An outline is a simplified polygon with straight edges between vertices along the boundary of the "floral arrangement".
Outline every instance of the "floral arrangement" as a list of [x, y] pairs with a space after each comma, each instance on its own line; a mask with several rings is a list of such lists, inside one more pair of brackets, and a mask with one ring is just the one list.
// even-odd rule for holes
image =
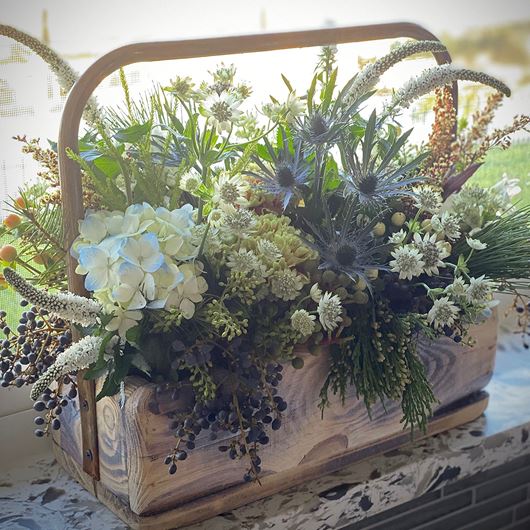
[[[404, 426], [425, 428], [436, 401], [416, 348], [419, 334], [435, 339], [443, 335], [463, 343], [473, 342], [468, 328], [490, 316], [494, 291], [511, 292], [525, 330], [530, 310], [520, 291], [530, 279], [530, 208], [515, 208], [510, 201], [518, 186], [507, 179], [490, 189], [465, 184], [493, 146], [509, 147], [509, 134], [528, 127], [530, 117], [520, 116], [506, 129], [487, 133], [495, 109], [509, 90], [503, 83], [487, 75], [445, 65], [431, 68], [396, 91], [380, 114], [368, 108], [380, 76], [398, 62], [416, 53], [444, 51], [441, 43], [428, 41], [402, 44], [338, 88], [334, 47], [323, 48], [309, 89], [298, 93], [284, 75], [287, 97], [274, 97], [257, 112], [245, 109], [252, 87], [237, 81], [234, 67], [222, 65], [199, 85], [182, 76], [138, 101], [132, 101], [122, 72], [125, 107], [102, 109], [91, 102], [91, 125], [80, 141], [80, 153], [68, 153], [82, 166], [86, 212], [73, 247], [64, 249], [55, 145], [46, 150], [36, 141], [17, 136], [24, 149], [44, 166], [38, 184], [22, 190], [1, 230], [15, 242], [0, 249], [5, 267], [2, 281], [20, 292], [25, 308], [16, 330], [10, 328], [5, 311], [0, 314], [3, 333], [1, 369], [3, 386], [32, 384], [38, 437], [60, 427], [60, 412], [77, 394], [77, 377], [103, 380], [97, 399], [119, 393], [124, 401], [124, 380], [137, 374], [163, 388], [191, 391], [194, 400], [187, 411], [170, 418], [176, 441], [166, 460], [171, 475], [194, 447], [197, 435], [206, 429], [214, 440], [221, 430], [235, 434], [231, 442], [218, 448], [232, 459], [248, 458], [247, 482], [260, 477], [259, 446], [269, 443], [269, 430], [279, 430], [288, 404], [278, 392], [286, 363], [303, 370], [305, 353], [330, 356], [329, 373], [320, 394], [323, 415], [331, 392], [344, 397], [352, 384], [369, 409], [377, 400], [401, 402]], [[399, 114], [418, 98], [434, 89], [437, 95], [434, 126], [426, 145], [415, 146], [398, 124]], [[457, 79], [479, 82], [494, 88], [485, 110], [459, 127], [448, 85]], [[64, 292], [66, 253], [75, 256], [89, 299]], [[83, 337], [72, 344], [72, 325]]]

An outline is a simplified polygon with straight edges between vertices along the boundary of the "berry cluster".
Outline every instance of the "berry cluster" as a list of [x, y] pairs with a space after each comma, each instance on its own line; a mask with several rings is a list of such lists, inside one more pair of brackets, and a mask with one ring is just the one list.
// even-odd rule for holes
[[[209, 431], [209, 440], [224, 440], [223, 444], [218, 447], [221, 452], [225, 452], [233, 460], [245, 457], [249, 458], [249, 466], [243, 478], [247, 482], [258, 478], [261, 468], [261, 460], [258, 454], [259, 446], [269, 444], [268, 428], [278, 430], [282, 423], [282, 413], [287, 409], [287, 404], [283, 398], [279, 396], [277, 388], [282, 378], [283, 365], [276, 363], [268, 363], [261, 375], [261, 384], [244, 386], [240, 385], [236, 390], [204, 403], [197, 402], [190, 413], [174, 420], [171, 426], [177, 439], [175, 447], [165, 460], [170, 474], [174, 474], [177, 469], [177, 462], [187, 459], [187, 451], [194, 450], [200, 434], [204, 431]], [[228, 433], [224, 437], [222, 433]]]
[[[22, 300], [20, 304], [24, 308], [15, 331], [7, 325], [7, 315], [5, 311], [0, 311], [0, 326], [3, 336], [0, 353], [0, 375], [2, 387], [32, 385], [54, 362], [58, 354], [62, 352], [71, 344], [72, 338], [68, 323], [62, 319], [54, 316], [50, 316], [46, 310], [35, 307], [29, 307], [28, 301]], [[39, 412], [47, 411], [44, 417], [35, 417], [35, 424], [40, 427], [34, 433], [40, 437], [49, 432], [50, 427], [56, 430], [61, 426], [58, 417], [69, 401], [77, 396], [76, 383], [67, 375], [54, 391], [46, 389], [41, 400], [34, 403], [34, 409]]]
[[[71, 334], [68, 324], [62, 319], [49, 316], [47, 311], [36, 307], [23, 311], [16, 330], [12, 330], [7, 324], [5, 311], [0, 311], [0, 327], [4, 336], [2, 343], [0, 369], [3, 388], [12, 385], [20, 387], [26, 384], [33, 384], [36, 380], [54, 361], [58, 353], [64, 350], [71, 342]], [[21, 306], [27, 308], [28, 302], [22, 299]]]
[[[47, 389], [43, 392], [41, 399], [35, 402], [33, 407], [35, 411], [44, 413], [35, 418], [34, 423], [39, 427], [33, 432], [37, 437], [41, 437], [49, 433], [50, 429], [57, 430], [61, 427], [61, 423], [59, 417], [63, 410], [71, 401], [77, 397], [77, 388], [75, 383], [69, 376], [65, 376], [63, 380], [55, 390]], [[66, 384], [66, 390], [63, 388]]]

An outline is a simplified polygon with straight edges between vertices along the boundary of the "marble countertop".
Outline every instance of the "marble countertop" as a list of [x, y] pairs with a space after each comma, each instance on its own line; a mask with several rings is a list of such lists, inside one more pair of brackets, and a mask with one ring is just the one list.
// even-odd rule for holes
[[[189, 530], [283, 529], [290, 530], [323, 530], [339, 528], [398, 505], [449, 483], [530, 453], [530, 351], [523, 348], [521, 338], [507, 332], [506, 323], [501, 326], [495, 373], [487, 389], [490, 399], [486, 414], [473, 422], [424, 440], [413, 442], [401, 448], [347, 467], [340, 471], [193, 526]], [[25, 461], [25, 467], [15, 466], [0, 475], [0, 528], [12, 530], [87, 530], [91, 529], [120, 530], [127, 528], [123, 523], [60, 469], [51, 454]]]

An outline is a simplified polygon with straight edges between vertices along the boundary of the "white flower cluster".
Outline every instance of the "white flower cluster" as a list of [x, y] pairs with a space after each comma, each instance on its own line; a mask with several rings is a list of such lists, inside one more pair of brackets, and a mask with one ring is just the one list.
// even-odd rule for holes
[[483, 73], [461, 68], [457, 68], [450, 64], [445, 64], [427, 69], [420, 75], [411, 79], [400, 89], [396, 93], [389, 108], [401, 107], [408, 108], [412, 102], [435, 89], [452, 83], [459, 80], [477, 82], [491, 87], [509, 97], [512, 91], [503, 83], [497, 79]]
[[236, 93], [226, 91], [219, 94], [215, 92], [207, 97], [201, 107], [202, 113], [216, 129], [219, 134], [231, 131], [233, 126], [237, 124], [243, 113], [239, 109], [243, 100], [238, 97]]
[[124, 212], [88, 212], [84, 220], [79, 223], [79, 235], [71, 250], [78, 260], [77, 273], [85, 275], [85, 286], [103, 304], [105, 312], [114, 315], [114, 320], [110, 322], [108, 329], [118, 330], [121, 337], [142, 318], [141, 309], [179, 308], [185, 318], [192, 318], [196, 304], [202, 300], [202, 295], [207, 289], [206, 281], [201, 277], [202, 265], [193, 261], [198, 251], [192, 231], [194, 224], [192, 219], [193, 209], [189, 204], [171, 211], [161, 207], [156, 209], [145, 203], [132, 205]]
[[[436, 234], [426, 234], [422, 237], [419, 233], [415, 233], [414, 238], [412, 243], [403, 245], [393, 250], [391, 254], [394, 259], [390, 261], [391, 271], [399, 273], [399, 279], [406, 279], [410, 280], [414, 277], [424, 273], [430, 276], [439, 274], [439, 269], [446, 266], [443, 260], [450, 255], [447, 246], [448, 244], [443, 241], [438, 241]], [[400, 236], [399, 238], [394, 238], [396, 242], [404, 242]]]
[[442, 206], [442, 196], [440, 192], [430, 185], [419, 186], [413, 187], [414, 199], [414, 203], [416, 207], [430, 213], [436, 214]]
[[37, 289], [30, 284], [19, 275], [12, 268], [5, 268], [3, 272], [6, 280], [25, 300], [38, 307], [47, 310], [51, 315], [59, 317], [72, 323], [87, 326], [95, 324], [98, 316], [102, 310], [101, 304], [94, 300], [68, 293], [61, 293], [53, 294]]
[[102, 337], [86, 336], [68, 348], [63, 352], [59, 353], [54, 363], [35, 383], [32, 388], [30, 396], [35, 401], [52, 382], [71, 372], [87, 368], [97, 360], [102, 342]]
[[263, 113], [274, 122], [287, 121], [285, 122], [290, 123], [296, 118], [305, 112], [306, 105], [303, 99], [296, 96], [296, 92], [293, 91], [288, 94], [287, 100], [283, 103], [270, 103], [263, 106]]
[[364, 67], [359, 73], [352, 84], [348, 94], [348, 101], [354, 101], [374, 88], [382, 75], [394, 65], [410, 56], [418, 53], [431, 52], [442, 52], [446, 51], [446, 47], [439, 41], [409, 41], [395, 48], [391, 52], [372, 63]]

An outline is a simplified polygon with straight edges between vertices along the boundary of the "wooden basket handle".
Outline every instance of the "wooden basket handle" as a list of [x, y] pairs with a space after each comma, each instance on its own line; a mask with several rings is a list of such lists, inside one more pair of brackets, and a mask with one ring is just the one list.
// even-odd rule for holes
[[[69, 249], [78, 232], [78, 220], [84, 216], [80, 167], [66, 155], [67, 148], [78, 153], [79, 128], [83, 111], [91, 95], [102, 80], [121, 67], [132, 63], [217, 56], [368, 41], [405, 37], [421, 40], [439, 40], [430, 32], [417, 24], [402, 22], [384, 24], [331, 28], [306, 31], [286, 32], [184, 40], [138, 43], [117, 48], [98, 59], [82, 74], [69, 93], [62, 115], [58, 141], [58, 157], [63, 209], [65, 248]], [[81, 421], [84, 471], [99, 481], [99, 464], [94, 382], [78, 377], [78, 385]], [[87, 296], [83, 278], [75, 273], [76, 259], [68, 255], [68, 285], [71, 292]], [[448, 52], [438, 52], [433, 54], [438, 64], [451, 63], [451, 58]], [[457, 101], [457, 87], [456, 82], [453, 86], [453, 100], [456, 109]]]

